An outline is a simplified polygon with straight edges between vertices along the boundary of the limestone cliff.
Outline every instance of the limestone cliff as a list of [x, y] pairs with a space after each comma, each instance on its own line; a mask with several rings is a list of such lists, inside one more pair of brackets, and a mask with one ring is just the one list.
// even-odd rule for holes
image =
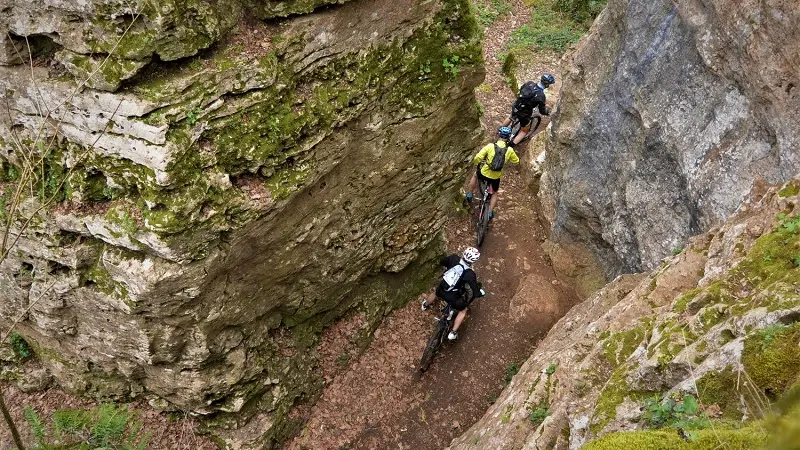
[[[782, 187], [754, 193], [724, 225], [696, 238], [678, 255], [665, 258], [660, 267], [649, 274], [622, 275], [572, 310], [556, 324], [490, 410], [472, 428], [452, 443], [451, 449], [575, 449], [603, 435], [585, 448], [599, 450], [624, 448], [651, 449], [760, 448], [768, 439], [764, 425], [751, 422], [769, 412], [769, 405], [800, 381], [800, 217], [800, 179]], [[648, 415], [646, 406], [671, 401], [683, 402], [689, 394], [698, 400], [699, 410], [686, 416], [669, 431], [646, 430], [667, 425], [668, 418]], [[683, 440], [676, 430], [682, 428], [688, 434]], [[776, 436], [795, 443], [787, 434]], [[632, 434], [615, 432], [645, 429]], [[777, 443], [773, 448], [790, 448]]]
[[654, 269], [663, 257], [683, 247], [688, 238], [719, 224], [734, 212], [751, 188], [759, 182], [781, 183], [800, 172], [800, 96], [797, 89], [800, 78], [800, 3], [782, 0], [750, 1], [728, 0], [610, 0], [569, 63], [554, 121], [541, 184], [541, 199], [552, 228], [552, 239], [569, 244], [577, 243], [592, 251], [611, 279], [620, 273]]
[[[258, 412], [246, 434], [265, 445], [281, 437], [289, 423], [286, 413], [298, 399], [313, 398], [320, 384], [313, 347], [323, 326], [355, 309], [365, 311], [371, 324], [426, 285], [444, 215], [479, 132], [472, 88], [482, 79], [478, 33], [464, 0], [418, 1], [357, 0], [304, 15], [322, 2], [213, 2], [186, 0], [141, 3], [103, 0], [79, 2], [16, 1], [0, 12], [0, 101], [1, 218], [10, 217], [16, 187], [22, 185], [19, 219], [34, 217], [0, 269], [0, 328], [22, 313], [24, 319], [17, 328], [58, 383], [69, 390], [104, 397], [127, 398], [144, 395], [155, 405], [213, 416], [219, 425], [236, 428]], [[16, 240], [23, 220], [13, 222], [10, 238]], [[265, 22], [260, 19], [289, 15], [286, 19]]]

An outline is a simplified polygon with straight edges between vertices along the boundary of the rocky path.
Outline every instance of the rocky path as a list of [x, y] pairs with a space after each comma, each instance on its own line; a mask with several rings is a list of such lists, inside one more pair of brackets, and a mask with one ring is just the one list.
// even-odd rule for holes
[[[507, 373], [527, 358], [538, 341], [552, 325], [575, 302], [570, 290], [555, 282], [555, 275], [541, 247], [546, 235], [538, 222], [534, 196], [517, 170], [509, 169], [502, 181], [497, 218], [490, 227], [476, 271], [488, 292], [488, 296], [474, 303], [457, 343], [445, 347], [421, 380], [413, 382], [412, 375], [434, 323], [432, 314], [421, 312], [417, 301], [391, 314], [377, 331], [371, 346], [345, 368], [330, 368], [325, 372], [337, 372], [317, 403], [308, 413], [308, 422], [301, 435], [285, 445], [285, 449], [441, 449], [479, 418], [502, 390]], [[516, 13], [495, 22], [486, 31], [484, 46], [487, 71], [486, 82], [476, 95], [485, 108], [484, 127], [489, 142], [515, 96], [503, 83], [498, 56], [512, 30], [528, 20], [524, 5], [520, 1], [515, 6]], [[448, 250], [457, 251], [474, 243], [474, 229], [466, 215], [452, 218], [447, 228]], [[327, 338], [330, 342], [346, 342], [349, 331], [358, 328], [356, 323], [330, 328]], [[555, 70], [546, 62], [541, 62], [541, 69]], [[345, 351], [341, 345], [331, 344], [332, 348]]]

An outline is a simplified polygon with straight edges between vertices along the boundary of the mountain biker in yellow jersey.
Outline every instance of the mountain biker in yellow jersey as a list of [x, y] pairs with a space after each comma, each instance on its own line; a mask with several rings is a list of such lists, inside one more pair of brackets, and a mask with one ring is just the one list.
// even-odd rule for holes
[[500, 184], [500, 180], [505, 162], [510, 162], [515, 164], [519, 164], [519, 158], [512, 147], [506, 144], [506, 140], [511, 134], [511, 129], [505, 126], [499, 128], [498, 133], [499, 139], [494, 143], [490, 143], [482, 148], [473, 160], [473, 164], [477, 166], [476, 172], [472, 176], [469, 183], [469, 189], [466, 194], [466, 200], [471, 203], [476, 185], [478, 179], [484, 180], [492, 186], [494, 193], [490, 199], [489, 214], [490, 221], [494, 216], [494, 212], [498, 199], [498, 193]]
[[[442, 276], [435, 292], [429, 293], [422, 303], [422, 310], [426, 311], [436, 297], [440, 298], [458, 312], [454, 322], [452, 330], [448, 335], [448, 339], [452, 341], [456, 340], [458, 336], [457, 331], [466, 316], [466, 310], [468, 306], [475, 298], [484, 296], [472, 266], [481, 257], [478, 249], [470, 247], [465, 249], [461, 257], [456, 254], [441, 258], [440, 265], [444, 266], [447, 270]], [[466, 286], [470, 287], [471, 294], [467, 295]]]
[[502, 124], [502, 126], [510, 126], [514, 118], [519, 119], [521, 128], [511, 145], [515, 145], [522, 141], [530, 130], [531, 121], [534, 109], [537, 109], [541, 115], [550, 115], [550, 110], [546, 105], [546, 96], [544, 92], [549, 86], [555, 83], [555, 77], [548, 73], [546, 73], [541, 76], [539, 84], [532, 81], [526, 82], [520, 89], [518, 97], [513, 105], [511, 114]]

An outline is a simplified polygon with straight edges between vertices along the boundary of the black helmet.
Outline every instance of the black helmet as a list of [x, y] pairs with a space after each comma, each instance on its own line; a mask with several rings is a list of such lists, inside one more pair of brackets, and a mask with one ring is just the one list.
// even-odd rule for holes
[[541, 82], [545, 88], [546, 87], [555, 83], [555, 77], [548, 73], [546, 73], [541, 76]]

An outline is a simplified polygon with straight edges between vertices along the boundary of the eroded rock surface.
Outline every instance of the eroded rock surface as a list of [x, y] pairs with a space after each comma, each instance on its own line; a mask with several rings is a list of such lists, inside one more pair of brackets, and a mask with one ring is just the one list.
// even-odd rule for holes
[[782, 183], [800, 172], [800, 90], [800, 4], [791, 1], [685, 0], [611, 0], [576, 53], [564, 80], [541, 182], [541, 199], [556, 241], [577, 242], [589, 248], [605, 267], [608, 280], [621, 273], [654, 269], [663, 257], [683, 247], [688, 238], [719, 224], [735, 210], [757, 182]]
[[[236, 428], [257, 412], [257, 422], [237, 434], [267, 444], [283, 436], [291, 426], [286, 414], [298, 398], [313, 399], [321, 382], [313, 349], [321, 327], [357, 308], [365, 313], [370, 325], [425, 287], [441, 243], [438, 236], [460, 174], [479, 138], [477, 110], [471, 90], [482, 78], [477, 30], [464, 1], [359, 1], [267, 24], [232, 2], [158, 2], [158, 12], [126, 2], [16, 2], [0, 13], [0, 29], [11, 32], [0, 67], [0, 91], [8, 112], [0, 115], [3, 219], [10, 213], [15, 185], [26, 184], [19, 209], [35, 218], [0, 269], [0, 327], [23, 313], [18, 329], [59, 384], [75, 392], [118, 398], [145, 395], [158, 407], [191, 411], [213, 417], [218, 426]], [[24, 35], [52, 44], [27, 66], [7, 52]], [[107, 52], [116, 76], [76, 86], [103, 61]], [[25, 180], [25, 165], [38, 160], [32, 182]], [[92, 21], [115, 16], [113, 31]], [[142, 47], [121, 48], [133, 35]], [[441, 63], [447, 59], [458, 63], [456, 72]], [[19, 234], [20, 220], [12, 225], [12, 240]]]
[[[451, 443], [451, 449], [575, 449], [605, 434], [615, 441], [600, 441], [586, 448], [713, 448], [731, 440], [736, 448], [759, 448], [768, 439], [762, 425], [738, 430], [729, 426], [763, 416], [766, 402], [774, 401], [800, 380], [800, 217], [796, 206], [800, 203], [800, 179], [782, 187], [754, 193], [723, 226], [696, 237], [679, 255], [665, 258], [661, 266], [649, 274], [623, 275], [574, 308], [556, 324], [490, 410], [471, 429]], [[718, 424], [699, 433], [697, 447], [684, 446], [675, 429], [660, 434], [652, 431], [614, 436], [614, 432], [640, 430], [653, 426], [642, 415], [646, 398], [681, 398], [688, 394], [696, 396], [704, 413]]]

